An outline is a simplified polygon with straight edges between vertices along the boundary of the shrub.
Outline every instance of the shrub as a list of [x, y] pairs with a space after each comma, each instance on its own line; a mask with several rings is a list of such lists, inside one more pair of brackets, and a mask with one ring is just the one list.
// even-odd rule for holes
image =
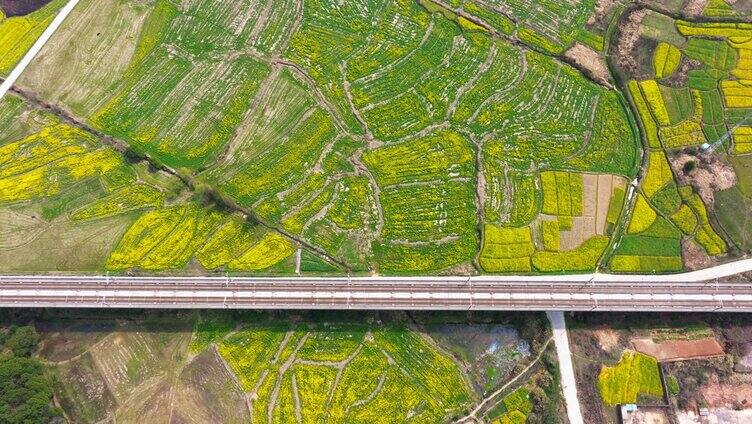
[[598, 260], [608, 244], [608, 238], [604, 236], [595, 236], [585, 241], [580, 247], [573, 250], [561, 252], [549, 252], [541, 251], [535, 252], [532, 258], [533, 266], [538, 270], [542, 272], [588, 271], [592, 270], [596, 267]]
[[630, 234], [635, 234], [643, 232], [651, 226], [655, 220], [657, 216], [656, 212], [653, 209], [647, 202], [642, 194], [638, 193], [634, 209], [627, 231]]
[[34, 327], [32, 326], [23, 326], [15, 329], [9, 337], [5, 341], [4, 345], [8, 349], [16, 356], [30, 356], [36, 349], [39, 342], [39, 336]]
[[644, 96], [658, 124], [663, 125], [670, 125], [670, 120], [659, 85], [655, 80], [646, 80], [639, 83]]
[[12, 356], [10, 357], [0, 357], [0, 422], [11, 424], [44, 424], [53, 422], [54, 417], [59, 415], [58, 411], [52, 408], [53, 386], [50, 376], [45, 373], [44, 365], [34, 358]]
[[602, 368], [598, 378], [598, 387], [604, 403], [610, 406], [618, 404], [636, 403], [638, 394], [645, 394], [659, 397], [663, 395], [658, 366], [656, 359], [640, 353], [627, 351], [622, 356], [620, 361], [616, 365]]
[[553, 251], [558, 251], [560, 248], [560, 238], [559, 225], [558, 221], [554, 220], [555, 221], [542, 221], [542, 235], [544, 247], [546, 250]]
[[679, 383], [677, 378], [673, 375], [668, 375], [666, 378], [666, 384], [669, 391], [672, 395], [678, 395], [680, 391]]
[[656, 48], [654, 56], [654, 64], [655, 74], [658, 79], [670, 76], [678, 67], [681, 57], [681, 51], [675, 46], [662, 41]]
[[650, 198], [668, 183], [673, 180], [673, 174], [664, 153], [656, 151], [649, 152], [647, 171], [642, 186], [642, 190], [647, 197]]
[[683, 204], [678, 211], [677, 211], [671, 216], [671, 220], [683, 233], [688, 235], [693, 233], [697, 226], [697, 218], [691, 208], [685, 204]]
[[625, 197], [625, 190], [620, 187], [615, 187], [612, 196], [609, 203], [609, 207], [607, 217], [607, 222], [612, 225], [616, 224], [621, 214], [623, 208]]

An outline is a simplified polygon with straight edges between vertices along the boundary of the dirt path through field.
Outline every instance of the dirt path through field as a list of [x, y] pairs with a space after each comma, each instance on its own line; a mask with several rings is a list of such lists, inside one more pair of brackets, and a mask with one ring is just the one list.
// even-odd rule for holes
[[[533, 361], [520, 372], [500, 388], [487, 396], [467, 415], [455, 421], [455, 424], [468, 424], [476, 422], [476, 415], [490, 402], [511, 386], [517, 383], [519, 379], [523, 376], [534, 366], [538, 363], [547, 349], [551, 341], [554, 340], [554, 336], [545, 341], [540, 351]], [[581, 420], [578, 424], [582, 424]]]
[[267, 408], [267, 420], [269, 423], [273, 422], [273, 410], [276, 405], [284, 375], [297, 359], [297, 354], [298, 352], [309, 337], [309, 333], [306, 333], [298, 342], [294, 350], [281, 366], [278, 370], [274, 388], [273, 389]]

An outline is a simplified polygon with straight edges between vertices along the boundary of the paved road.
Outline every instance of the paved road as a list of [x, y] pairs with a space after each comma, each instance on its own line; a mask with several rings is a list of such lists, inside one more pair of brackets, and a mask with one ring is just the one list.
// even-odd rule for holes
[[79, 0], [70, 0], [59, 12], [42, 34], [36, 41], [31, 48], [11, 72], [7, 78], [0, 85], [0, 100], [1, 100], [31, 62], [74, 8], [78, 4]]
[[558, 357], [561, 377], [561, 384], [564, 395], [567, 412], [570, 424], [583, 424], [583, 420], [577, 393], [576, 383], [566, 327], [565, 319], [562, 311], [548, 311], [547, 314], [552, 326], [553, 335]]
[[46, 276], [0, 276], [0, 306], [47, 307], [97, 307], [287, 309], [403, 309], [426, 310], [553, 310], [652, 311], [729, 311], [752, 312], [752, 284], [746, 283], [694, 282], [687, 278], [677, 284], [672, 277], [666, 282], [641, 281], [650, 278], [639, 276], [621, 276], [621, 281], [611, 281], [614, 276], [597, 276], [520, 277], [481, 276], [477, 277], [404, 277], [312, 278], [302, 277], [280, 278], [166, 277]]

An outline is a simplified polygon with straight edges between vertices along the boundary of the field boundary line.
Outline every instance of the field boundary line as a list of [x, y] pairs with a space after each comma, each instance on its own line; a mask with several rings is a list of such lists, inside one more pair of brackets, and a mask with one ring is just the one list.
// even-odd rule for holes
[[37, 55], [74, 8], [78, 4], [79, 0], [70, 0], [58, 13], [49, 25], [7, 77], [0, 85], [0, 101], [21, 75], [26, 68]]

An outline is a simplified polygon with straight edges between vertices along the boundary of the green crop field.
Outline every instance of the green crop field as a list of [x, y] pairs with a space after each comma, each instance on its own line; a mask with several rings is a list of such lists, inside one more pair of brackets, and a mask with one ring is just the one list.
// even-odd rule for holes
[[[252, 393], [251, 406], [255, 422], [287, 422], [300, 415], [305, 422], [373, 422], [377, 421], [398, 422], [408, 417], [424, 422], [442, 421], [448, 412], [455, 411], [470, 400], [470, 392], [456, 363], [435, 349], [418, 335], [405, 328], [396, 327], [375, 330], [364, 325], [342, 325], [312, 328], [250, 326], [234, 331], [217, 341], [217, 350], [236, 374], [244, 391]], [[201, 330], [195, 335], [201, 338]]]
[[[649, 39], [634, 74], [611, 75], [604, 52], [619, 34], [611, 28], [622, 8], [604, 9], [592, 0], [355, 1], [351, 2], [234, 0], [216, 4], [198, 0], [179, 3], [167, 0], [130, 5], [82, 0], [17, 81], [19, 90], [0, 99], [0, 148], [10, 160], [0, 163], [0, 214], [9, 218], [0, 233], [9, 235], [0, 244], [1, 269], [34, 271], [44, 261], [30, 252], [54, 250], [54, 240], [63, 238], [63, 250], [42, 271], [74, 271], [291, 274], [390, 274], [559, 273], [604, 270], [623, 272], [663, 272], [684, 270], [684, 243], [696, 243], [710, 258], [739, 253], [743, 236], [724, 219], [723, 205], [741, 204], [735, 197], [715, 208], [706, 190], [676, 173], [676, 155], [718, 142], [717, 154], [740, 158], [752, 151], [752, 124], [745, 120], [750, 104], [750, 29], [741, 24], [676, 21], [653, 10], [644, 17], [642, 37]], [[30, 14], [0, 19], [0, 37], [15, 37], [1, 74], [8, 72], [62, 3], [54, 1]], [[606, 79], [595, 79], [588, 60], [568, 55], [575, 45], [602, 63]], [[517, 230], [530, 235], [522, 244], [506, 237]], [[717, 3], [706, 13], [734, 18]], [[653, 249], [639, 249], [650, 238], [662, 240]], [[639, 183], [635, 194], [625, 184], [636, 177]], [[4, 28], [22, 25], [27, 35]], [[97, 243], [81, 245], [93, 236]]]

